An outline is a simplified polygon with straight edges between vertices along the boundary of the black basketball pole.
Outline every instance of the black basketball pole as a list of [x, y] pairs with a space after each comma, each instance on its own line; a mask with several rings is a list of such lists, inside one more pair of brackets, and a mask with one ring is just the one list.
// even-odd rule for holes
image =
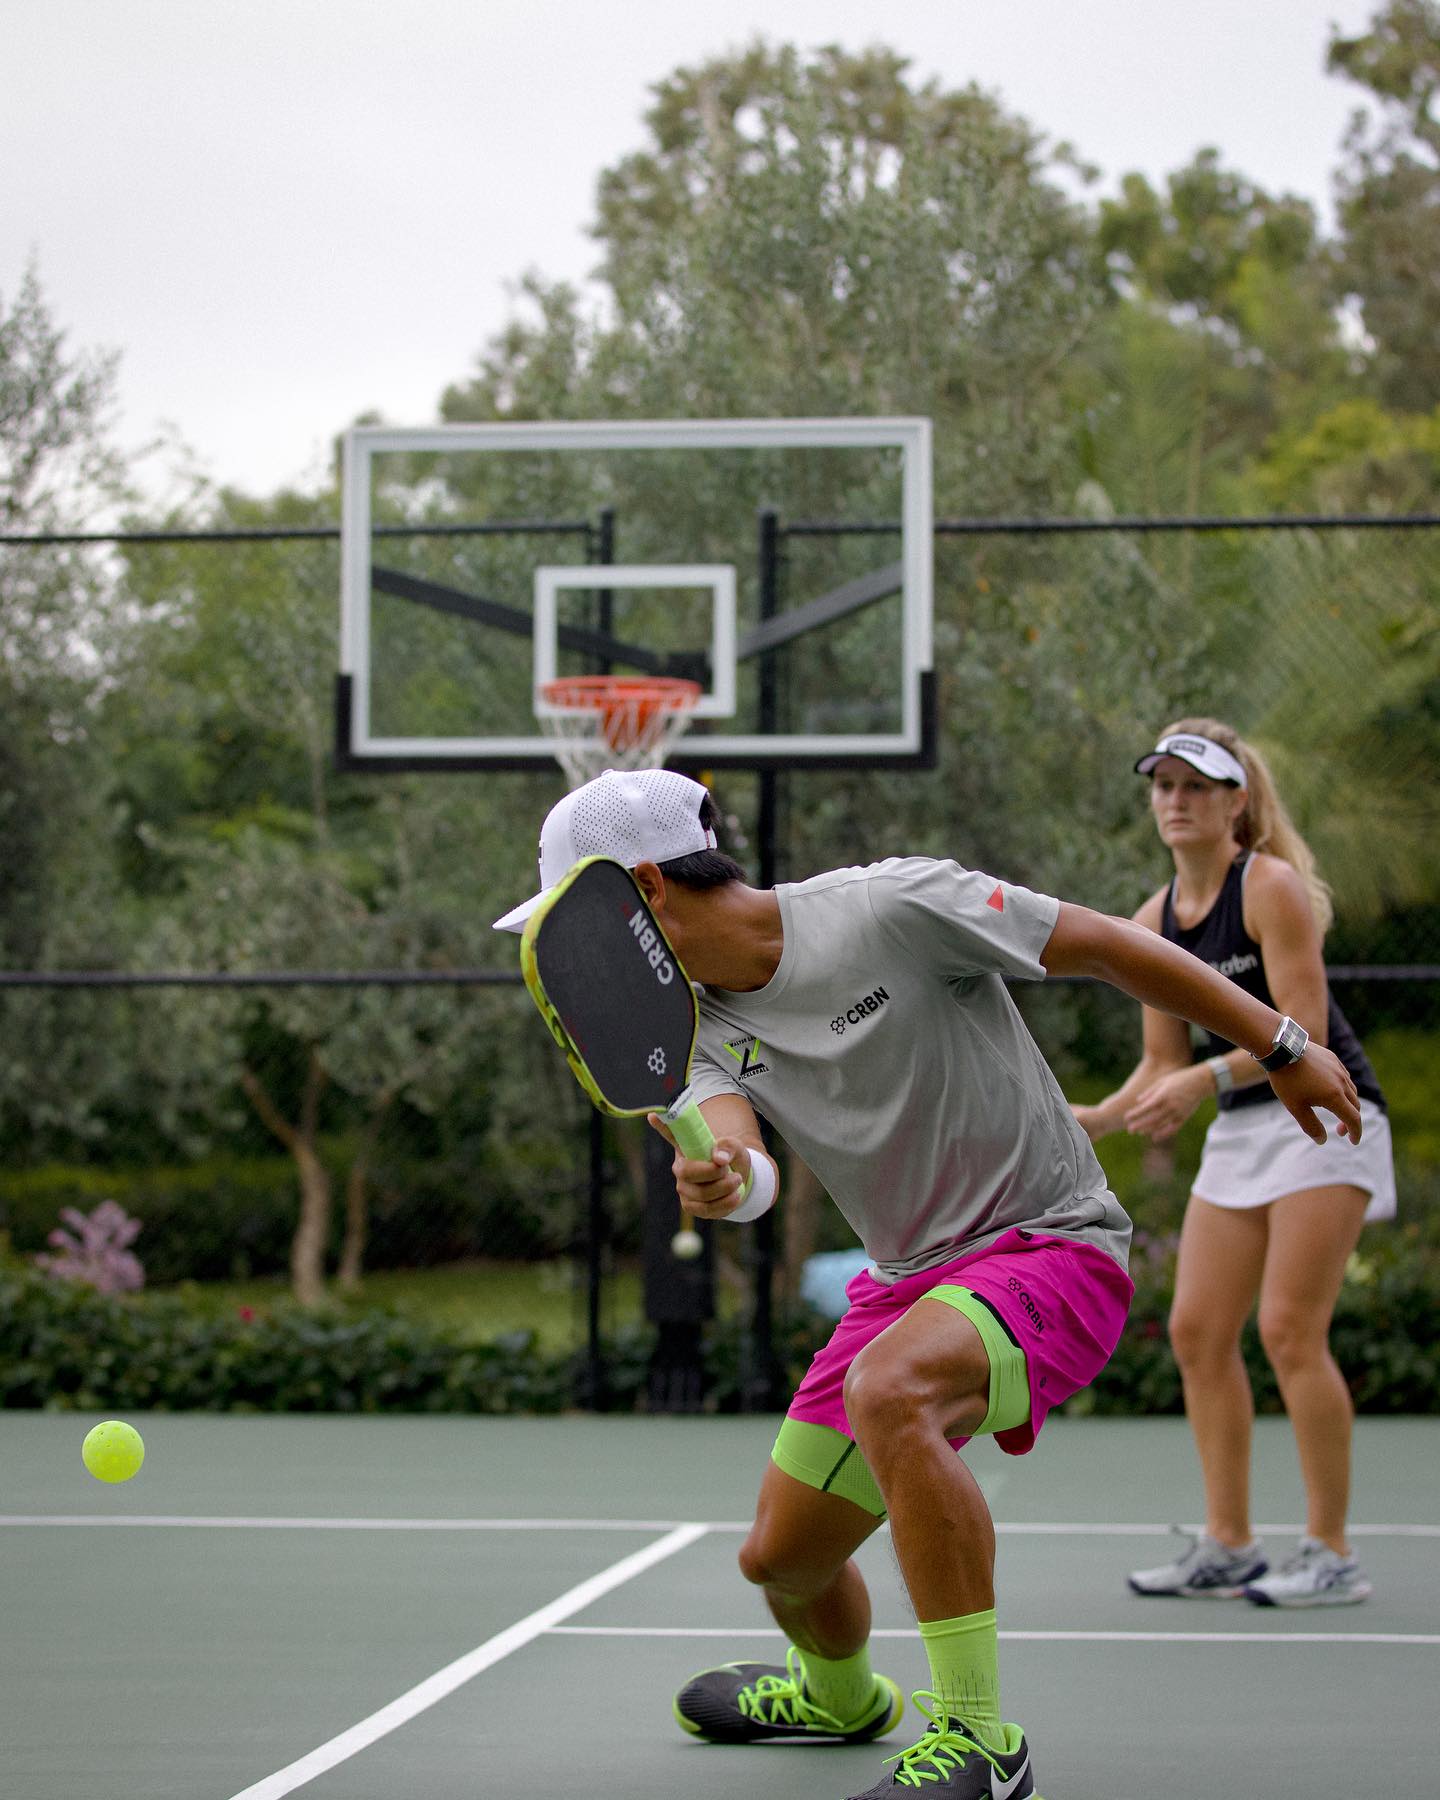
[[[753, 1305], [749, 1371], [742, 1402], [747, 1410], [768, 1411], [776, 1404], [777, 1373], [774, 1341], [773, 1294], [775, 1255], [775, 1224], [773, 1210], [755, 1222], [752, 1237]], [[757, 879], [762, 890], [772, 888], [778, 875], [779, 770], [764, 767], [759, 773], [757, 821]], [[780, 520], [776, 509], [763, 507], [758, 513], [758, 612], [761, 625], [776, 616], [780, 601]], [[774, 735], [780, 714], [778, 673], [773, 652], [762, 652], [758, 662], [758, 729], [763, 736]], [[767, 1149], [772, 1146], [766, 1130]]]
[[[608, 1404], [608, 1386], [602, 1339], [602, 1302], [608, 1234], [605, 1167], [605, 1121], [598, 1109], [591, 1108], [589, 1117], [588, 1140], [588, 1201], [586, 1231], [586, 1374], [582, 1402], [590, 1411], [605, 1411]], [[587, 547], [592, 563], [613, 564], [615, 547], [615, 508], [605, 507], [599, 510], [598, 523], [587, 531]], [[613, 590], [600, 590], [597, 596], [597, 628], [608, 636], [613, 626]], [[609, 673], [608, 661], [597, 665], [595, 673]]]

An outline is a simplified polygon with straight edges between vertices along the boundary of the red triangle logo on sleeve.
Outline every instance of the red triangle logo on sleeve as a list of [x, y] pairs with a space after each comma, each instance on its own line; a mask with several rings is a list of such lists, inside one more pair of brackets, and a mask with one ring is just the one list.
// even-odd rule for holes
[[988, 907], [1000, 912], [1004, 911], [1004, 903], [1002, 886], [998, 882], [986, 903]]

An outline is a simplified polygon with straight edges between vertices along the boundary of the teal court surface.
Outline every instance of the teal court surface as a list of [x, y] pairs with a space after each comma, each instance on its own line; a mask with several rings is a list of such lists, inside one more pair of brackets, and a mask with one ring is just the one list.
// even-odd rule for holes
[[[83, 1471], [79, 1447], [94, 1415], [3, 1413], [0, 1417], [0, 1794], [7, 1800], [443, 1800], [537, 1797], [837, 1800], [868, 1786], [923, 1725], [913, 1709], [890, 1742], [861, 1748], [707, 1746], [687, 1739], [670, 1717], [672, 1692], [697, 1668], [735, 1658], [781, 1660], [784, 1646], [734, 1564], [775, 1419], [137, 1416], [148, 1459], [133, 1483], [105, 1488]], [[1283, 1613], [1242, 1603], [1136, 1599], [1125, 1588], [1126, 1569], [1166, 1559], [1169, 1522], [1194, 1520], [1199, 1484], [1183, 1421], [1051, 1420], [1033, 1456], [1012, 1462], [986, 1443], [972, 1457], [997, 1519], [1004, 1712], [1027, 1726], [1044, 1800], [1322, 1800], [1440, 1794], [1436, 1709], [1440, 1680], [1440, 1420], [1362, 1420], [1357, 1431], [1355, 1540], [1376, 1592], [1365, 1606]], [[875, 1662], [908, 1689], [926, 1686], [925, 1663], [884, 1532], [861, 1553], [876, 1605]], [[1256, 1505], [1272, 1558], [1288, 1553], [1298, 1526], [1299, 1482], [1285, 1422], [1265, 1419], [1256, 1433]]]

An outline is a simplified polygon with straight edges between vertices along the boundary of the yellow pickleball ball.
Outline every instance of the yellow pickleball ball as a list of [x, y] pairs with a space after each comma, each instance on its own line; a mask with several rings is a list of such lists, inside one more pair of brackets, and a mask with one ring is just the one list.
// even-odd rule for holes
[[82, 1446], [82, 1458], [86, 1468], [97, 1479], [107, 1483], [119, 1483], [129, 1480], [138, 1473], [144, 1460], [145, 1450], [141, 1436], [130, 1424], [116, 1420], [109, 1420], [96, 1425], [87, 1433]]

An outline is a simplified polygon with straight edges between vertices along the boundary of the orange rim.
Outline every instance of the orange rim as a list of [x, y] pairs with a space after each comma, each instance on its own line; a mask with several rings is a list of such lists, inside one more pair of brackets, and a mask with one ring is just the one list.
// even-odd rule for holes
[[702, 695], [701, 684], [693, 680], [664, 677], [628, 677], [602, 675], [560, 678], [543, 683], [539, 692], [549, 705], [569, 712], [599, 714], [601, 733], [610, 748], [621, 752], [651, 741], [656, 732], [676, 714], [688, 714]]

